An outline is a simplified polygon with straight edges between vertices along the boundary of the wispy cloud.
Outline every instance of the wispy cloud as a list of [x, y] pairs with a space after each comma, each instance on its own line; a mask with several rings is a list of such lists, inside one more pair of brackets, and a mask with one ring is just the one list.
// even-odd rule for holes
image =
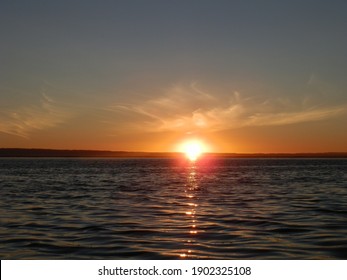
[[[66, 121], [69, 115], [68, 111], [47, 95], [47, 94], [43, 92], [36, 98], [26, 98], [20, 102], [24, 104], [13, 106], [4, 103], [0, 105], [0, 132], [9, 134], [25, 138], [30, 138], [30, 133], [36, 130], [40, 130], [51, 127], [54, 127]], [[21, 101], [19, 99], [16, 104]]]
[[324, 106], [320, 102], [316, 102], [311, 98], [304, 97], [300, 100], [295, 100], [276, 98], [264, 98], [247, 96], [238, 92], [234, 92], [221, 98], [220, 95], [214, 95], [201, 90], [196, 84], [192, 84], [186, 87], [176, 86], [167, 91], [164, 95], [140, 103], [124, 104], [116, 104], [107, 108], [117, 114], [122, 114], [123, 120], [128, 118], [132, 120], [136, 119], [136, 122], [132, 121], [127, 123], [128, 128], [152, 131], [181, 131], [186, 132], [209, 131], [215, 131], [250, 126], [260, 126], [283, 125], [314, 121], [331, 118], [347, 112], [347, 104]]

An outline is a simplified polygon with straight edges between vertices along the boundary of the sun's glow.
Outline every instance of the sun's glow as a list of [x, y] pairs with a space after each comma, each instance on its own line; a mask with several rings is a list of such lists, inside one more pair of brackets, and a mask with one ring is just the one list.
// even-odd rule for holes
[[182, 144], [182, 152], [184, 152], [187, 158], [192, 161], [196, 161], [204, 152], [205, 150], [204, 146], [201, 142], [196, 140], [191, 140], [193, 141], [188, 141]]

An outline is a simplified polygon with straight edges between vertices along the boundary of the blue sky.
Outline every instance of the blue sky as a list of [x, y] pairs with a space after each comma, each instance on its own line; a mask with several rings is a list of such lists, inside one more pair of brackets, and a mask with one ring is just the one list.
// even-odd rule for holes
[[[346, 150], [347, 134], [342, 132], [346, 120], [347, 98], [347, 30], [347, 1], [83, 1], [64, 1], [2, 1], [0, 5], [0, 146], [109, 149], [146, 150], [170, 150], [174, 143], [186, 137], [202, 137], [228, 151], [258, 152]], [[278, 135], [284, 133], [297, 136], [299, 144], [289, 148]], [[262, 140], [256, 145], [250, 140], [255, 137]], [[319, 137], [322, 145], [310, 145]], [[157, 144], [153, 145], [153, 139], [160, 139]], [[265, 142], [271, 142], [273, 149]]]

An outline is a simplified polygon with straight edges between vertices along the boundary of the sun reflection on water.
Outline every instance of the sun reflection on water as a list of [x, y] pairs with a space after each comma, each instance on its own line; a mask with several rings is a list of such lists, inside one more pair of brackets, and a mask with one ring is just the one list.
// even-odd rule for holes
[[196, 236], [198, 234], [196, 213], [198, 205], [196, 199], [197, 201], [196, 193], [199, 187], [197, 177], [196, 165], [194, 162], [188, 167], [189, 169], [185, 191], [187, 200], [186, 204], [188, 209], [185, 212], [186, 217], [188, 218], [189, 228], [188, 234], [189, 238], [185, 244], [188, 248], [184, 252], [180, 253], [180, 258], [187, 258], [191, 257], [193, 253], [192, 246], [194, 245]]

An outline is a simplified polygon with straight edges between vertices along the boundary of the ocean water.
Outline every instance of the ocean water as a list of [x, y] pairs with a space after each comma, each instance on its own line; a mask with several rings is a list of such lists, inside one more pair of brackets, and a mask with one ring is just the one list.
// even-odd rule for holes
[[62, 159], [1, 158], [0, 166], [0, 259], [347, 259], [347, 159], [208, 159], [193, 163], [180, 159]]

